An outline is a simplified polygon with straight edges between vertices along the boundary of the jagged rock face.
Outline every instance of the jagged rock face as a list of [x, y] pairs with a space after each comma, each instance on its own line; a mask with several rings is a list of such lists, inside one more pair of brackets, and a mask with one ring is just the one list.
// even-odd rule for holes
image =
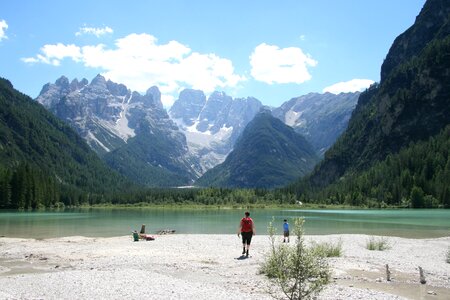
[[225, 125], [226, 125], [230, 107], [233, 101], [232, 97], [228, 96], [222, 92], [215, 92], [211, 94], [205, 106], [201, 112], [198, 119], [198, 123], [196, 127], [198, 131], [204, 132], [209, 131], [213, 134], [215, 134]]
[[201, 112], [206, 102], [206, 97], [203, 92], [204, 91], [189, 89], [184, 89], [179, 95], [178, 99], [172, 106], [170, 110], [170, 114], [172, 118], [177, 119], [181, 119], [186, 126], [190, 126], [194, 124]]
[[134, 129], [128, 126], [128, 122], [127, 105], [131, 97], [131, 93], [124, 85], [106, 81], [103, 76], [99, 75], [94, 78], [90, 84], [85, 78], [79, 82], [75, 78], [70, 84], [67, 78], [63, 76], [57, 80], [53, 85], [49, 83], [44, 86], [40, 94], [36, 100], [42, 104], [60, 118], [66, 121], [74, 127], [78, 132], [98, 154], [103, 155], [126, 143], [127, 138], [135, 136]]
[[[177, 183], [188, 184], [200, 175], [200, 168], [197, 162], [188, 152], [186, 138], [173, 121], [169, 117], [161, 102], [161, 93], [157, 87], [150, 87], [144, 96], [136, 92], [132, 92], [124, 85], [105, 80], [104, 76], [98, 75], [89, 83], [85, 78], [79, 82], [75, 79], [69, 84], [67, 77], [62, 77], [53, 84], [46, 84], [36, 100], [45, 106], [59, 117], [71, 124], [96, 152], [110, 162], [112, 155], [115, 160], [132, 161], [138, 166], [148, 164], [162, 169], [169, 168], [183, 174], [183, 179], [178, 178]], [[133, 139], [133, 145], [138, 145], [144, 153], [138, 153], [127, 149], [129, 139]], [[134, 174], [129, 177], [135, 180], [141, 178], [152, 178], [156, 176], [138, 176]], [[158, 181], [151, 182], [139, 182], [152, 186], [159, 185]], [[132, 155], [140, 157], [127, 158], [120, 157], [120, 155]], [[153, 146], [159, 144], [159, 149]], [[160, 153], [145, 153], [151, 151]]]
[[187, 89], [182, 91], [170, 110], [169, 114], [185, 134], [188, 142], [190, 152], [199, 158], [203, 172], [224, 161], [229, 152], [233, 149], [234, 144], [246, 125], [250, 122], [260, 109], [262, 105], [260, 101], [254, 98], [250, 98], [234, 99], [222, 92], [214, 92], [207, 100], [203, 92], [197, 90]]
[[360, 92], [354, 93], [342, 93], [337, 95], [329, 93], [322, 94], [312, 93], [292, 99], [286, 102], [279, 107], [273, 110], [273, 115], [281, 120], [287, 125], [291, 126], [299, 133], [305, 137], [319, 155], [323, 155], [324, 152], [333, 145], [336, 140], [347, 127], [351, 114], [357, 103]]

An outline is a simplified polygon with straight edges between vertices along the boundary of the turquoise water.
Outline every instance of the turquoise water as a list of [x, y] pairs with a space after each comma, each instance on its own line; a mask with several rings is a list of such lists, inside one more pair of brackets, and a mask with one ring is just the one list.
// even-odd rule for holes
[[[142, 224], [146, 224], [147, 232], [152, 233], [162, 229], [175, 229], [177, 233], [229, 234], [236, 232], [239, 221], [243, 216], [244, 210], [214, 209], [191, 210], [185, 209], [154, 209], [148, 208], [114, 209], [67, 209], [63, 211], [25, 212], [0, 211], [0, 236], [12, 237], [37, 238], [47, 238], [77, 235], [95, 237], [106, 237], [127, 235], [133, 230], [139, 230]], [[281, 234], [283, 219], [288, 219], [292, 225], [294, 217], [305, 217], [305, 234], [363, 234], [396, 236], [414, 238], [429, 238], [450, 236], [450, 210], [328, 210], [256, 209], [251, 211], [251, 216], [255, 222], [257, 233], [262, 234], [267, 234], [267, 225], [274, 218], [279, 233]]]

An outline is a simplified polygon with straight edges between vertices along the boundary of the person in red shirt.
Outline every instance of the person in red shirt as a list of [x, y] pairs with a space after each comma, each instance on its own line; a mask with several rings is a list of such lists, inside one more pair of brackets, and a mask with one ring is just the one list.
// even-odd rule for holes
[[246, 257], [250, 256], [249, 255], [249, 250], [252, 237], [252, 236], [256, 234], [253, 220], [250, 218], [250, 214], [249, 212], [245, 212], [245, 217], [241, 219], [240, 224], [237, 235], [239, 236], [242, 235], [243, 249], [242, 255], [246, 254]]

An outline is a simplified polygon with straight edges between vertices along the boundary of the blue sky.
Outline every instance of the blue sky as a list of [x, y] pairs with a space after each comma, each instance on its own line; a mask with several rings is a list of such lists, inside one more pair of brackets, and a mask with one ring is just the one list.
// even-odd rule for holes
[[185, 1], [176, 0], [154, 1], [103, 1], [48, 1], [17, 0], [0, 2], [0, 76], [9, 79], [17, 89], [35, 98], [45, 83], [54, 81], [62, 75], [72, 78], [91, 80], [99, 73], [115, 82], [122, 83], [142, 93], [155, 84], [161, 89], [165, 106], [170, 106], [183, 88], [202, 89], [208, 94], [215, 90], [223, 91], [234, 97], [255, 96], [266, 105], [277, 106], [292, 98], [312, 92], [330, 91], [335, 93], [363, 89], [372, 82], [379, 80], [380, 67], [394, 39], [412, 24], [426, 0], [378, 0], [374, 1], [354, 0], [299, 0], [275, 1], [271, 0]]

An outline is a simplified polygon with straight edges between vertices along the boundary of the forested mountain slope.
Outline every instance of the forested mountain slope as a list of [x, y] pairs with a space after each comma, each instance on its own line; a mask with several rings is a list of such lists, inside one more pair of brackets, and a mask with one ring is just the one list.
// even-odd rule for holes
[[450, 1], [431, 0], [426, 2], [414, 25], [396, 39], [387, 56], [382, 68], [382, 80], [378, 85], [374, 85], [361, 95], [346, 131], [326, 154], [324, 161], [317, 167], [311, 176], [289, 187], [301, 194], [319, 190], [330, 184], [367, 169], [376, 163], [385, 159], [388, 155], [397, 153], [403, 148], [420, 141], [426, 140], [442, 131], [450, 122]]
[[311, 171], [318, 159], [316, 153], [306, 139], [267, 111], [263, 111], [257, 114], [253, 120], [247, 125], [237, 142], [234, 149], [223, 163], [206, 172], [196, 183], [205, 186], [251, 188], [271, 188], [281, 186]]
[[36, 207], [40, 205], [48, 206], [64, 197], [70, 197], [69, 191], [100, 193], [104, 191], [118, 190], [124, 187], [126, 183], [124, 179], [105, 165], [76, 132], [63, 122], [54, 116], [41, 105], [27, 96], [15, 90], [8, 80], [0, 79], [0, 207]]

